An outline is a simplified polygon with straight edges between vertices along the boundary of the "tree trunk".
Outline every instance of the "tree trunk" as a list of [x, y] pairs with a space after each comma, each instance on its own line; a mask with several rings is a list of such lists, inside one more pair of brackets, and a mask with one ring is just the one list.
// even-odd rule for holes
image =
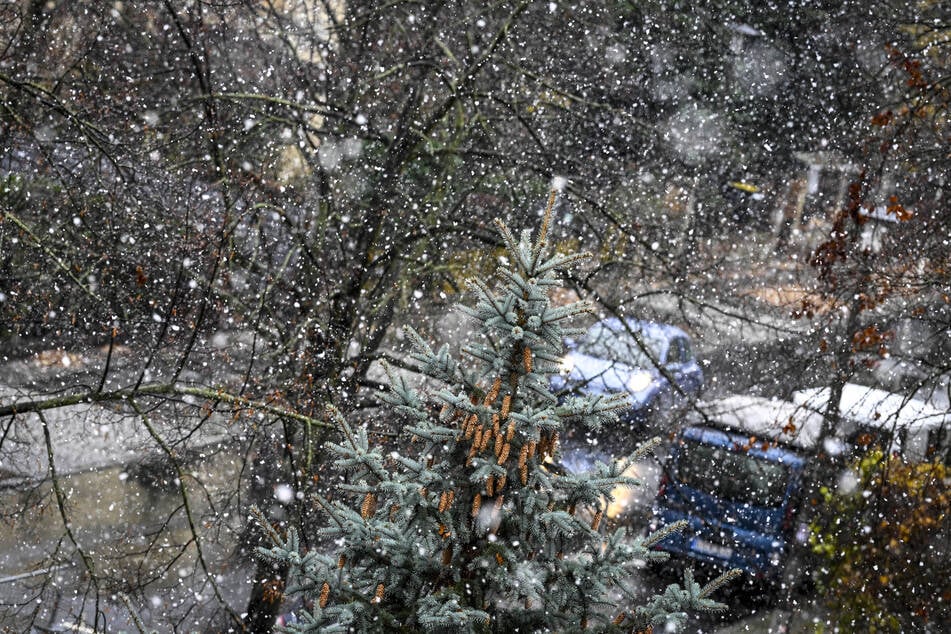
[[272, 631], [282, 605], [282, 595], [274, 593], [277, 581], [283, 582], [287, 575], [287, 567], [278, 565], [258, 558], [254, 573], [254, 578], [250, 597], [247, 606], [247, 615], [245, 619], [246, 631], [253, 633], [267, 633]]

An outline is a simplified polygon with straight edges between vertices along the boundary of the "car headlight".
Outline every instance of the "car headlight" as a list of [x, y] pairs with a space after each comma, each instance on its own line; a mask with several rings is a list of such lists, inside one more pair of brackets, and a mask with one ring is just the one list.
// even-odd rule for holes
[[629, 379], [627, 385], [629, 390], [633, 392], [640, 392], [646, 390], [653, 383], [653, 378], [651, 374], [644, 372], [633, 374]]
[[561, 373], [566, 374], [570, 374], [575, 366], [574, 359], [569, 355], [565, 355], [561, 360], [559, 364], [559, 368]]

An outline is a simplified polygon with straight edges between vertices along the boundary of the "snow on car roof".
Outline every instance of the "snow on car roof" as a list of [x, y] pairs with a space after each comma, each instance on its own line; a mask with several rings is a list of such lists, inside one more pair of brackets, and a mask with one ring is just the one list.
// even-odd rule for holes
[[711, 401], [698, 403], [699, 408], [707, 418], [708, 422], [718, 427], [739, 432], [764, 439], [768, 439], [803, 449], [811, 449], [815, 447], [820, 435], [822, 426], [822, 417], [806, 408], [791, 402], [763, 397], [744, 395], [732, 395]]
[[679, 327], [667, 324], [663, 324], [656, 322], [631, 318], [625, 318], [622, 325], [621, 319], [613, 317], [602, 320], [598, 323], [602, 324], [613, 332], [622, 332], [626, 330], [624, 324], [633, 331], [639, 332], [648, 337], [660, 339], [668, 339], [675, 336], [687, 337], [686, 333]]
[[[840, 416], [858, 424], [882, 428], [938, 427], [951, 425], [951, 412], [940, 410], [920, 400], [879, 389], [848, 383], [844, 385], [840, 402]], [[794, 403], [819, 413], [824, 412], [829, 402], [831, 391], [829, 387], [803, 389], [793, 393], [792, 398]]]

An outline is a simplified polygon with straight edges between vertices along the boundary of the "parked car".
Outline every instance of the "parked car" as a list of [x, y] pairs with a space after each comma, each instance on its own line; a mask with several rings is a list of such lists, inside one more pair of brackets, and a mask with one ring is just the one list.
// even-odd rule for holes
[[875, 445], [910, 462], [948, 459], [951, 413], [895, 393], [846, 383], [839, 403], [838, 426], [822, 437], [825, 410], [831, 393], [828, 387], [803, 389], [793, 393], [791, 401], [736, 395], [698, 404], [693, 420], [681, 430], [672, 443], [654, 504], [652, 526], [661, 527], [685, 519], [689, 526], [681, 533], [668, 536], [657, 547], [679, 557], [721, 568], [740, 568], [756, 580], [775, 587], [794, 578], [797, 566], [788, 564], [789, 555], [809, 536], [805, 518], [799, 514], [812, 472], [810, 465], [819, 448], [844, 463], [849, 457]]
[[[923, 401], [892, 392], [847, 382], [843, 387], [838, 406], [839, 423], [835, 435], [860, 452], [871, 446], [877, 446], [889, 453], [900, 455], [905, 462], [917, 463], [939, 459], [951, 465], [951, 411], [939, 409]], [[798, 390], [791, 395], [792, 402], [819, 414], [826, 412], [831, 394], [829, 386]]]
[[566, 341], [567, 352], [561, 362], [561, 373], [552, 377], [551, 386], [554, 391], [563, 393], [600, 394], [627, 392], [631, 399], [631, 408], [620, 415], [619, 423], [633, 429], [643, 426], [650, 415], [666, 410], [684, 394], [695, 396], [702, 390], [704, 383], [703, 373], [694, 355], [690, 338], [683, 330], [674, 326], [633, 319], [610, 318], [595, 322], [580, 339]]
[[787, 401], [748, 396], [732, 396], [698, 405], [704, 419], [682, 429], [672, 444], [654, 505], [653, 527], [668, 525], [681, 520], [689, 522], [687, 528], [666, 538], [657, 547], [673, 555], [724, 568], [740, 568], [756, 580], [773, 583], [780, 580], [794, 539], [806, 539], [805, 529], [796, 522], [808, 461], [819, 439], [822, 417]]

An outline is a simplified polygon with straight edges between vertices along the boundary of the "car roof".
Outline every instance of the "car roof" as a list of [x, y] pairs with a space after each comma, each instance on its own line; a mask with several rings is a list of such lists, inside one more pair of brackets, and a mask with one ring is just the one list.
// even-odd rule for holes
[[[899, 394], [847, 382], [843, 387], [840, 403], [840, 416], [854, 423], [869, 427], [882, 428], [887, 430], [933, 428], [951, 426], [951, 412], [940, 410], [921, 400], [915, 399]], [[804, 389], [794, 392], [792, 398], [794, 403], [820, 413], [826, 410], [831, 394], [831, 387], [818, 387]]]
[[613, 332], [626, 332], [625, 323], [629, 329], [640, 333], [649, 338], [667, 340], [677, 337], [689, 338], [685, 331], [676, 326], [628, 317], [623, 319], [615, 317], [599, 320], [595, 325], [601, 325], [607, 328]]
[[700, 426], [692, 426], [684, 429], [683, 437], [687, 439], [733, 450], [742, 447], [748, 453], [755, 457], [796, 467], [801, 467], [805, 462], [805, 457], [793, 448], [780, 445], [770, 445], [764, 446], [760, 443], [750, 443], [748, 436], [710, 427]]
[[704, 422], [720, 428], [760, 439], [767, 439], [797, 448], [810, 450], [816, 447], [821, 433], [823, 417], [807, 408], [788, 401], [771, 398], [747, 395], [731, 395], [721, 398], [697, 403], [697, 407], [704, 416]]

